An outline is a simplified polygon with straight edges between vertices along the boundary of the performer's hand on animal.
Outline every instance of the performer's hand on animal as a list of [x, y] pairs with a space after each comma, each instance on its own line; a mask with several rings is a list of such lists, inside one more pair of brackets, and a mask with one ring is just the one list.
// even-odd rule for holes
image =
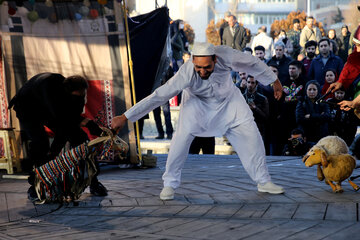
[[349, 111], [350, 110], [353, 108], [354, 108], [354, 102], [352, 101], [347, 101], [345, 100], [338, 103], [338, 106], [339, 104], [341, 110]]
[[118, 132], [123, 128], [126, 123], [128, 119], [127, 118], [123, 113], [122, 115], [114, 117], [112, 120], [111, 127], [113, 129], [117, 132]]
[[331, 84], [330, 85], [326, 92], [327, 93], [331, 91], [333, 93], [341, 88], [343, 85], [341, 82], [335, 82]]
[[342, 110], [349, 111], [351, 109], [356, 109], [354, 110], [359, 111], [360, 107], [360, 95], [358, 95], [354, 100], [350, 101], [343, 101], [337, 104], [340, 105], [340, 109]]
[[282, 96], [283, 92], [283, 88], [281, 83], [278, 78], [273, 84], [274, 95], [275, 99], [280, 100], [280, 99]]

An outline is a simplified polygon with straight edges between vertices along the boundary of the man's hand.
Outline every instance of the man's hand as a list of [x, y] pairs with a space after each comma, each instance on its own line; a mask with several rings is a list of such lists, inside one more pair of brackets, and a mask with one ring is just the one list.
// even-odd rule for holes
[[256, 109], [256, 106], [254, 102], [250, 102], [252, 103], [248, 103], [249, 107], [252, 109]]
[[276, 100], [280, 100], [282, 96], [283, 92], [283, 88], [281, 83], [278, 78], [273, 84], [274, 96]]
[[354, 101], [344, 101], [346, 100], [342, 101], [339, 103], [337, 104], [339, 105], [341, 110], [349, 111], [351, 109], [355, 107]]
[[114, 117], [112, 120], [111, 124], [111, 128], [115, 130], [117, 132], [121, 130], [127, 122], [127, 120], [128, 120], [124, 114], [122, 114], [122, 115]]
[[333, 93], [339, 89], [343, 86], [342, 83], [338, 82], [335, 82], [331, 84], [330, 85], [326, 92], [327, 93], [330, 91]]
[[247, 81], [243, 79], [240, 84], [241, 89], [242, 88], [246, 88], [247, 84]]

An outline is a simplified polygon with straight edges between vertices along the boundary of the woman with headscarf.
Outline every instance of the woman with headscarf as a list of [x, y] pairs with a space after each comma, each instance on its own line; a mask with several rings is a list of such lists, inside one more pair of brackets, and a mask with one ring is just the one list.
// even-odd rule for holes
[[299, 127], [299, 128], [303, 129], [308, 141], [313, 142], [317, 142], [323, 137], [328, 136], [328, 122], [330, 118], [330, 111], [329, 106], [325, 103], [315, 103], [316, 100], [321, 96], [320, 91], [320, 85], [316, 80], [312, 80], [307, 83], [305, 87], [306, 95], [303, 100], [298, 102], [296, 109], [296, 121]]

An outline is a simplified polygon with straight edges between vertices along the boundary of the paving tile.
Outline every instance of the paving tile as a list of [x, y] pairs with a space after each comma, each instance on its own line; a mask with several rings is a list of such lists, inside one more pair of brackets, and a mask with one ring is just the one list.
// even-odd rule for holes
[[205, 217], [216, 218], [230, 218], [234, 215], [235, 215], [238, 210], [242, 207], [242, 204], [238, 204], [234, 205], [216, 205], [211, 209], [204, 215]]
[[189, 205], [176, 214], [177, 217], [188, 217], [195, 218], [200, 217], [204, 215], [215, 206], [211, 205]]
[[[326, 221], [322, 221], [324, 222], [319, 222], [318, 224], [304, 230], [296, 233], [290, 236], [287, 236], [286, 239], [289, 240], [309, 239], [313, 240], [324, 239], [330, 239], [330, 237], [337, 233], [341, 233], [338, 239], [346, 239], [344, 238], [344, 234], [343, 232], [350, 226], [354, 225], [355, 224], [353, 222], [344, 223], [340, 224], [338, 222]], [[350, 239], [354, 237], [354, 235], [350, 238]]]
[[327, 220], [346, 221], [357, 221], [357, 204], [355, 203], [329, 203], [326, 212], [325, 219]]
[[105, 197], [93, 197], [87, 188], [76, 206], [72, 203], [65, 205], [41, 205], [33, 206], [26, 198], [27, 185], [26, 181], [0, 179], [0, 239], [151, 239], [227, 239], [351, 239], [358, 235], [359, 193], [353, 191], [347, 182], [343, 184], [344, 193], [336, 194], [323, 182], [318, 181], [316, 177], [316, 168], [306, 168], [301, 162], [300, 158], [290, 157], [269, 156], [267, 160], [273, 181], [286, 188], [285, 194], [273, 195], [258, 192], [255, 184], [244, 170], [237, 156], [189, 156], [183, 171], [182, 185], [176, 190], [174, 201], [161, 201], [158, 195], [162, 188], [161, 176], [165, 168], [166, 155], [159, 155], [157, 167], [152, 169], [119, 169], [115, 166], [106, 166], [99, 176], [100, 181], [109, 189], [109, 195]]
[[298, 204], [286, 204], [276, 203], [272, 203], [268, 209], [266, 211], [262, 217], [262, 218], [267, 219], [291, 219], [293, 216], [298, 206]]
[[270, 207], [270, 203], [266, 203], [250, 204], [246, 203], [248, 204], [244, 204], [232, 217], [233, 219], [236, 218], [257, 218], [261, 218], [268, 209]]

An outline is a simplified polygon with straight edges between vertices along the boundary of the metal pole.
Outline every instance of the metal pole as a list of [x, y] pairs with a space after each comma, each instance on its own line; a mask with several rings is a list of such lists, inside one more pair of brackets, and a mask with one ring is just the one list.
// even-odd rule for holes
[[307, 16], [310, 16], [311, 15], [311, 11], [310, 8], [311, 10], [310, 2], [312, 1], [308, 0], [307, 1]]
[[[132, 97], [133, 102], [134, 106], [136, 103], [135, 86], [133, 72], [133, 64], [131, 52], [130, 43], [129, 31], [127, 17], [125, 1], [121, 1], [123, 2], [123, 13], [125, 22], [125, 26], [127, 43], [128, 56], [129, 60], [130, 77], [132, 88], [131, 87], [132, 93]], [[142, 157], [140, 143], [140, 139], [139, 126], [138, 121], [136, 121], [136, 132], [138, 148], [138, 155], [141, 163]]]

